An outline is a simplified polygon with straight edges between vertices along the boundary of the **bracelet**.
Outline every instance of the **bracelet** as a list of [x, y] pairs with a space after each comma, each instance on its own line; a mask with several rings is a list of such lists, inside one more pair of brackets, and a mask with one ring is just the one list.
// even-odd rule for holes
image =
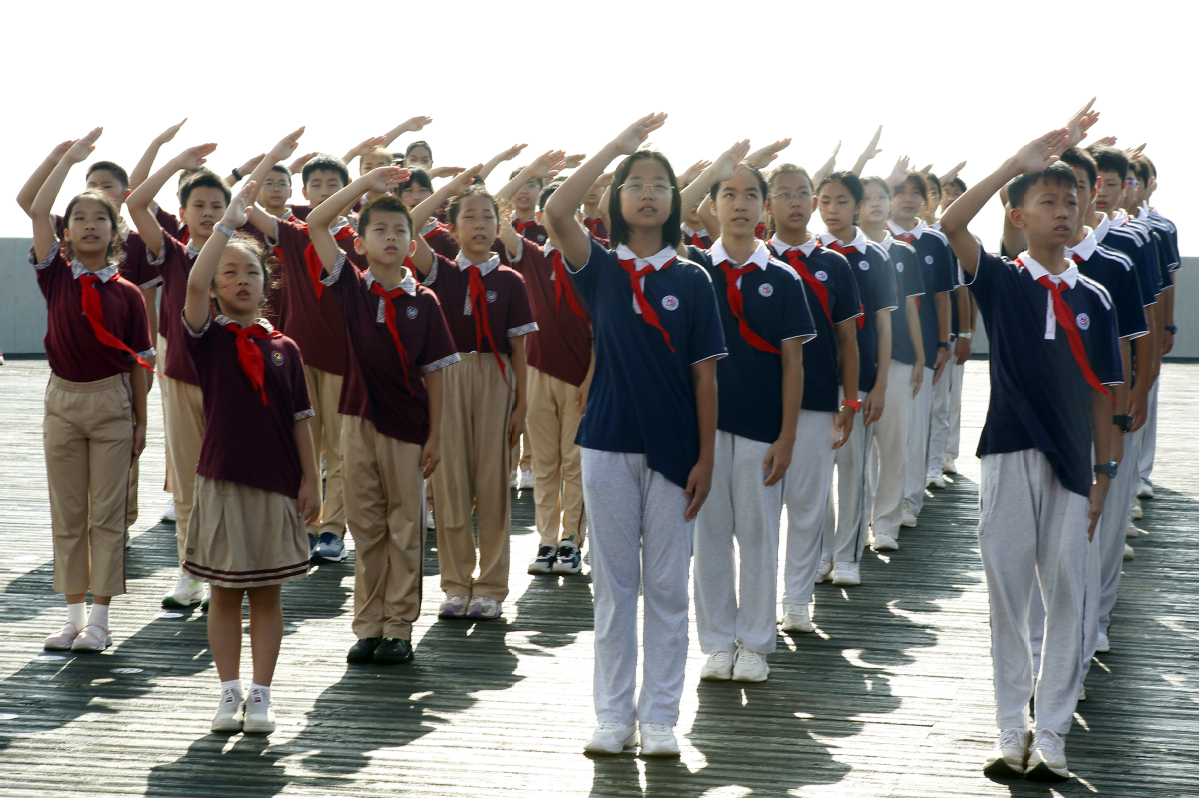
[[222, 223], [217, 223], [215, 230], [222, 233], [228, 238], [232, 238], [236, 234], [236, 230]]
[[1166, 325], [1163, 329], [1173, 335], [1177, 335], [1178, 327], [1175, 325]]
[[235, 178], [235, 181], [240, 181], [242, 178], [242, 176], [237, 168], [233, 168], [231, 171], [232, 176]]
[[848, 398], [844, 398], [842, 403], [842, 407], [847, 407], [853, 410], [856, 413], [861, 411], [862, 400], [853, 400]]
[[956, 335], [960, 339], [972, 340], [972, 332], [963, 332]]

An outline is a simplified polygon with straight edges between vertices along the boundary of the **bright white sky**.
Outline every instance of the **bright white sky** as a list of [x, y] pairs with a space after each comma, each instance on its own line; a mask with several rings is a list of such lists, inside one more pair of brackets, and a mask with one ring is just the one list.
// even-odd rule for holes
[[[302, 124], [308, 126], [300, 150], [344, 151], [414, 115], [430, 115], [435, 122], [415, 137], [431, 142], [437, 165], [472, 165], [519, 141], [532, 153], [554, 148], [593, 153], [636, 117], [660, 109], [671, 116], [651, 140], [679, 170], [748, 136], [755, 147], [789, 136], [794, 144], [779, 158], [815, 169], [842, 139], [839, 167], [850, 167], [878, 124], [884, 124], [883, 153], [865, 172], [887, 174], [900, 154], [940, 172], [966, 159], [962, 177], [971, 185], [1028, 140], [1058, 126], [1093, 94], [1102, 118], [1090, 136], [1116, 135], [1123, 147], [1145, 142], [1162, 176], [1153, 203], [1180, 226], [1183, 254], [1193, 253], [1199, 202], [1182, 184], [1199, 116], [1191, 99], [1193, 33], [1199, 14], [1191, 3], [1034, 2], [976, 3], [943, 0], [826, 2], [781, 1], [653, 3], [642, 0], [406, 3], [392, 6], [330, 3], [162, 2], [83, 3], [66, 0], [54, 3], [15, 3], [4, 12], [8, 36], [0, 56], [9, 120], [1, 134], [10, 165], [0, 176], [0, 236], [30, 236], [29, 222], [11, 198], [56, 142], [105, 126], [93, 158], [114, 160], [131, 170], [152, 137], [185, 116], [190, 120], [161, 154], [159, 164], [193, 143], [219, 143], [208, 164], [223, 174]], [[999, 207], [995, 203], [981, 215], [975, 230], [991, 247], [999, 236]], [[84, 167], [76, 167], [59, 202], [83, 185]], [[175, 208], [173, 180], [159, 201]]]

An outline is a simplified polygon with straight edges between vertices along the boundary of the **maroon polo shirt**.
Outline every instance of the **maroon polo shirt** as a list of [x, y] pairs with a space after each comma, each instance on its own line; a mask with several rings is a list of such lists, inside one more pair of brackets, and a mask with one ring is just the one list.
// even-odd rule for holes
[[191, 362], [183, 346], [175, 345], [183, 339], [182, 314], [186, 299], [188, 278], [195, 258], [200, 251], [193, 242], [183, 243], [164, 230], [162, 248], [157, 259], [149, 263], [158, 268], [162, 281], [163, 290], [160, 298], [159, 325], [158, 331], [169, 343], [163, 370], [165, 376], [195, 385], [200, 384]]
[[236, 335], [222, 326], [232, 322], [224, 316], [210, 317], [200, 331], [192, 331], [179, 313], [178, 320], [184, 345], [169, 348], [182, 350], [192, 362], [202, 390], [206, 422], [196, 473], [209, 478], [229, 481], [296, 498], [303, 477], [295, 435], [296, 421], [313, 415], [301, 356], [297, 345], [288, 337], [249, 339], [263, 354], [263, 387], [267, 400], [266, 405], [239, 362]]
[[[325, 278], [326, 292], [340, 296], [347, 340], [347, 363], [338, 409], [340, 413], [370, 420], [380, 433], [399, 440], [423, 446], [429, 435], [428, 395], [421, 375], [449, 366], [460, 359], [434, 292], [418, 283], [409, 271], [400, 285], [401, 292], [389, 300], [372, 292], [373, 274], [353, 267], [342, 253], [329, 276]], [[390, 302], [395, 311], [396, 330], [407, 357], [402, 362], [386, 320], [384, 302]]]
[[[481, 277], [486, 294], [489, 324], [496, 349], [501, 354], [511, 354], [510, 337], [519, 337], [536, 331], [537, 325], [531, 311], [523, 278], [515, 270], [499, 264], [499, 256], [494, 256], [489, 262], [480, 265]], [[475, 317], [470, 302], [468, 272], [458, 267], [459, 262], [435, 254], [432, 268], [423, 283], [434, 291], [440, 301], [451, 334], [458, 352], [476, 352], [489, 353], [493, 351], [487, 337], [483, 335], [481, 345], [477, 342]]]
[[422, 236], [431, 249], [437, 254], [452, 260], [457, 257], [460, 248], [458, 242], [449, 231], [447, 226], [434, 218], [421, 232]]
[[[526, 350], [528, 364], [542, 372], [577, 387], [585, 378], [590, 364], [592, 336], [589, 310], [570, 277], [566, 277], [561, 300], [557, 299], [557, 283], [560, 278], [553, 265], [553, 248], [548, 246], [544, 248], [526, 239], [522, 239], [520, 256], [510, 266], [524, 278], [530, 305], [538, 330], [527, 339]], [[575, 312], [567, 298], [567, 290], [573, 295], [582, 315]]]
[[[44, 345], [52, 372], [63, 379], [73, 382], [95, 382], [123, 372], [128, 373], [136, 364], [126, 352], [100, 342], [83, 310], [82, 287], [77, 278], [90, 272], [78, 261], [68, 263], [56, 241], [45, 260], [38, 264], [31, 248], [30, 263], [36, 268], [38, 285], [47, 302], [48, 316]], [[105, 329], [143, 358], [153, 354], [144, 300], [138, 287], [120, 275], [118, 267], [114, 264], [95, 273], [102, 281], [95, 286], [99, 293]]]
[[522, 237], [539, 245], [544, 246], [548, 239], [546, 228], [534, 220], [522, 221], [514, 217], [511, 221], [512, 226]]
[[601, 217], [586, 217], [584, 216], [582, 220], [585, 227], [593, 238], [600, 240], [606, 243], [610, 240], [610, 235]]
[[306, 221], [307, 218], [311, 210], [311, 206], [307, 205], [297, 205], [293, 204], [289, 206], [293, 216], [297, 218], [300, 221]]
[[186, 226], [176, 216], [155, 203], [151, 206], [157, 221], [164, 232], [181, 241], [186, 244], [189, 237]]
[[[293, 339], [300, 348], [306, 365], [337, 375], [344, 375], [346, 362], [346, 344], [340, 297], [336, 294], [318, 299], [316, 287], [309, 273], [305, 252], [311, 244], [307, 223], [277, 220], [277, 241], [272, 242], [281, 261], [282, 282], [283, 332]], [[367, 267], [364, 258], [355, 253], [353, 247], [355, 236], [351, 235], [337, 242], [353, 264], [360, 269]], [[322, 277], [328, 272], [322, 268]]]

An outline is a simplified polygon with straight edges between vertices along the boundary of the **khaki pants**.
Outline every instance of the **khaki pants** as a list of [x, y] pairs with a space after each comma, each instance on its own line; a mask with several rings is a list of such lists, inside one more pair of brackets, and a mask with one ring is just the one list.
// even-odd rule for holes
[[536, 525], [541, 545], [556, 545], [560, 540], [571, 539], [581, 547], [586, 533], [582, 484], [580, 447], [574, 442], [582, 414], [574, 401], [578, 388], [533, 368], [527, 368], [527, 387], [528, 392], [526, 429], [533, 450], [534, 496], [536, 511]]
[[[166, 401], [166, 382], [164, 373], [167, 343], [165, 337], [156, 334], [156, 355], [155, 374], [160, 393], [160, 400], [162, 407], [165, 427]], [[171, 475], [170, 452], [170, 440], [164, 434], [165, 470], [163, 491], [173, 494], [173, 487]]]
[[199, 386], [168, 377], [163, 379], [165, 436], [169, 440], [168, 459], [172, 473], [172, 489], [176, 513], [176, 530], [179, 561], [182, 566], [188, 524], [194, 503], [195, 477], [206, 422], [203, 411], [203, 394]]
[[[503, 601], [508, 595], [510, 510], [508, 425], [515, 400], [514, 388], [505, 383], [494, 355], [464, 353], [461, 361], [444, 369], [441, 450], [442, 459], [432, 478], [438, 506], [435, 513], [441, 586], [447, 595], [478, 595]], [[472, 528], [472, 503], [478, 518], [477, 558], [475, 538]], [[508, 357], [503, 356], [510, 382], [512, 378]], [[479, 567], [479, 578], [472, 578], [477, 562]]]
[[131, 385], [127, 374], [119, 374], [96, 382], [74, 383], [52, 375], [45, 393], [44, 446], [51, 509], [54, 561], [53, 590], [67, 595], [84, 594], [90, 589], [94, 596], [108, 597], [125, 594], [125, 520], [129, 470], [133, 448], [133, 411]]
[[346, 514], [342, 481], [341, 444], [342, 423], [338, 409], [343, 377], [305, 365], [305, 372], [314, 414], [309, 421], [318, 467], [321, 460], [325, 461], [325, 489], [321, 513], [317, 521], [308, 527], [308, 533], [315, 535], [330, 532], [343, 539], [346, 525]]
[[357, 638], [386, 637], [410, 640], [413, 625], [419, 613], [421, 599], [424, 522], [422, 510], [424, 485], [420, 467], [421, 446], [380, 434], [370, 420], [343, 414], [341, 435], [346, 515], [355, 541], [354, 633]]

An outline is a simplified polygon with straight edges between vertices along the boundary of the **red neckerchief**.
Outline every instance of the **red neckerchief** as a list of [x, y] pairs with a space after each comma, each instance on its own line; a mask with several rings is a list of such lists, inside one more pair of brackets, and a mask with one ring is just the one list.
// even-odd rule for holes
[[236, 336], [236, 344], [239, 364], [251, 382], [254, 389], [260, 393], [264, 405], [268, 404], [264, 386], [265, 361], [261, 349], [250, 340], [250, 338], [266, 339], [282, 337], [282, 333], [274, 330], [268, 332], [262, 325], [256, 322], [242, 329], [236, 322], [221, 325]]
[[471, 305], [475, 315], [477, 350], [481, 369], [482, 343], [484, 335], [492, 348], [493, 352], [501, 371], [501, 375], [507, 385], [505, 365], [495, 343], [490, 325], [488, 316], [486, 290], [482, 281], [482, 274], [478, 266], [471, 264], [466, 267], [469, 279], [469, 293]]
[[382, 298], [385, 322], [391, 335], [400, 359], [405, 382], [411, 395], [415, 396], [408, 374], [408, 357], [399, 336], [396, 319], [396, 312], [392, 300], [405, 292], [400, 286], [388, 291], [377, 281], [373, 281], [370, 286], [370, 292]]
[[[138, 364], [153, 372], [153, 368], [145, 360], [122, 341], [110, 333], [104, 323], [101, 299], [96, 284], [101, 282], [101, 278], [93, 273], [81, 275], [78, 279], [81, 287], [81, 298], [84, 315], [88, 319], [96, 338], [101, 344], [115, 348], [133, 356]], [[119, 279], [119, 273], [114, 273], [108, 281]]]
[[577, 302], [564, 261], [563, 255], [560, 250], [554, 249], [551, 256], [555, 287], [556, 308], [559, 316], [562, 296], [565, 292], [569, 306], [577, 316], [586, 320], [585, 316]]
[[595, 218], [584, 218], [584, 223], [593, 238], [604, 238], [600, 234], [599, 229], [602, 224], [602, 218], [597, 217]]
[[707, 246], [705, 246], [703, 238], [698, 233], [692, 232], [690, 243], [698, 248], [707, 249]]
[[[791, 266], [801, 277], [818, 299], [830, 324], [833, 325], [831, 313], [827, 286], [812, 275], [807, 268], [805, 260], [799, 249], [788, 249], [784, 254]], [[821, 246], [817, 240], [816, 247]]]
[[[311, 242], [305, 247], [304, 256], [309, 276], [318, 302], [320, 301], [325, 286], [321, 283], [321, 277], [324, 267]], [[347, 224], [334, 234], [335, 241], [341, 241], [356, 235], [352, 225]], [[308, 233], [308, 226], [305, 222], [303, 226], [304, 233]]]
[[[1069, 287], [1064, 280], [1055, 282], [1046, 274], [1035, 281], [1051, 292], [1056, 321], [1065, 331], [1073, 355], [1086, 381], [1094, 388], [1111, 398], [1109, 391], [1101, 384], [1091, 368], [1075, 320], [1074, 314], [1062, 295]], [[1018, 258], [1016, 263], [1024, 269], [1024, 262]], [[1075, 255], [1075, 261], [1081, 260]]]
[[767, 231], [767, 225], [763, 222], [759, 222], [755, 229], [755, 237], [761, 240], [765, 240], [765, 236]]
[[536, 219], [532, 219], [527, 221], [522, 221], [514, 217], [511, 222], [518, 235], [524, 235], [524, 231], [537, 224]]
[[759, 268], [756, 264], [751, 263], [735, 268], [725, 261], [718, 264], [726, 279], [726, 297], [731, 310], [734, 316], [738, 321], [740, 333], [749, 345], [757, 349], [771, 353], [779, 354], [779, 350], [771, 345], [751, 330], [744, 317], [744, 298], [741, 290], [737, 284], [737, 280]]
[[[834, 239], [834, 241], [827, 246], [835, 251], [844, 256], [848, 259], [849, 255], [854, 252], [856, 248], [852, 247], [847, 247], [841, 244], [838, 240]], [[857, 319], [857, 327], [859, 331], [864, 330], [865, 320], [865, 313], [864, 303], [860, 303], [861, 313]]]
[[913, 232], [909, 231], [895, 236], [898, 240], [911, 244], [916, 238]]
[[[635, 260], [617, 260], [618, 264], [629, 274], [635, 299], [640, 310], [643, 318], [647, 323], [661, 331], [671, 353], [675, 351], [670, 342], [669, 335], [662, 326], [655, 311], [644, 295], [641, 285], [641, 278], [656, 271], [651, 264], [639, 270], [635, 268]], [[676, 262], [677, 258], [673, 258], [660, 268], [665, 269]]]

